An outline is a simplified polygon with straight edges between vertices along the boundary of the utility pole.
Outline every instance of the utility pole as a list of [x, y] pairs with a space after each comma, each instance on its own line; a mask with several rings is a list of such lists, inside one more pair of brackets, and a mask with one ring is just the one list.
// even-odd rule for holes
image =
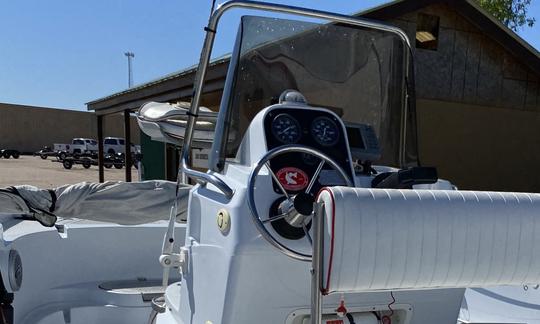
[[132, 60], [135, 56], [133, 52], [126, 52], [123, 54], [127, 57], [128, 61], [128, 87], [131, 88], [133, 84], [133, 80], [132, 65]]

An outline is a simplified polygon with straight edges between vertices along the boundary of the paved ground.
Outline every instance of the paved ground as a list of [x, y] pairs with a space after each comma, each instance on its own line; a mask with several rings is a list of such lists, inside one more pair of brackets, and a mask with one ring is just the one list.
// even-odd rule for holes
[[[61, 163], [53, 163], [51, 157], [45, 160], [38, 157], [28, 156], [22, 156], [18, 159], [8, 159], [0, 158], [0, 188], [13, 185], [26, 184], [33, 185], [42, 188], [52, 188], [66, 184], [72, 184], [85, 181], [94, 182], [98, 182], [98, 171], [97, 166], [93, 166], [88, 169], [84, 169], [82, 165], [75, 165], [69, 170], [64, 169]], [[105, 169], [105, 180], [124, 180], [125, 174], [125, 169], [118, 170], [114, 168], [109, 169]], [[132, 168], [132, 179], [138, 179], [137, 170]]]

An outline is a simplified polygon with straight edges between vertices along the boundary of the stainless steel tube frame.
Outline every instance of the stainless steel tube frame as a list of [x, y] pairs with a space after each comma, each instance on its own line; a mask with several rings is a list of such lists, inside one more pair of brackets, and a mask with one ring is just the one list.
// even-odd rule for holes
[[[183, 174], [187, 176], [194, 179], [202, 185], [206, 185], [207, 182], [213, 185], [217, 188], [225, 195], [227, 199], [231, 199], [234, 194], [234, 190], [229, 186], [221, 179], [214, 175], [215, 174], [201, 172], [190, 168], [186, 166], [186, 162], [183, 157], [182, 166], [182, 170]], [[185, 179], [183, 179], [183, 182], [186, 183]]]
[[322, 285], [322, 272], [323, 264], [322, 260], [324, 231], [324, 204], [315, 202], [315, 211], [313, 221], [314, 226], [313, 229], [314, 236], [313, 241], [313, 252], [311, 274], [311, 324], [322, 324], [322, 295], [321, 291]]
[[[196, 120], [199, 112], [200, 99], [202, 94], [203, 86], [219, 20], [226, 11], [233, 8], [241, 8], [293, 14], [307, 17], [316, 18], [363, 27], [371, 28], [396, 34], [400, 37], [410, 50], [410, 43], [406, 34], [399, 28], [378, 23], [363, 19], [340, 14], [292, 6], [253, 1], [243, 1], [237, 0], [227, 2], [219, 6], [212, 14], [209, 20], [198, 67], [194, 81], [193, 95], [189, 112], [189, 117], [185, 131], [184, 142], [181, 158], [181, 174], [182, 182], [187, 183], [187, 177], [195, 179], [200, 183], [204, 184], [208, 182], [213, 184], [229, 198], [234, 194], [232, 189], [224, 182], [220, 179], [208, 173], [192, 170], [189, 157]], [[217, 134], [216, 141], [220, 142], [223, 141], [222, 134]]]

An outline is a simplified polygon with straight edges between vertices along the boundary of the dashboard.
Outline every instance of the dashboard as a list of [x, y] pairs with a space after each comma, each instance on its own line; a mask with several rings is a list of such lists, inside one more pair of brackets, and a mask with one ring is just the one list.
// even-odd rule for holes
[[[264, 121], [265, 136], [268, 150], [284, 145], [296, 144], [310, 147], [318, 150], [330, 157], [353, 179], [351, 164], [347, 142], [347, 133], [341, 120], [335, 115], [327, 111], [308, 108], [291, 108], [281, 107], [270, 110], [266, 115]], [[293, 193], [304, 190], [314, 174], [320, 161], [315, 157], [305, 153], [294, 152], [273, 158], [270, 164], [272, 170], [286, 190]], [[336, 171], [325, 164], [318, 179], [310, 193], [315, 194], [324, 186], [345, 184]], [[280, 194], [278, 186], [274, 181], [274, 190]]]

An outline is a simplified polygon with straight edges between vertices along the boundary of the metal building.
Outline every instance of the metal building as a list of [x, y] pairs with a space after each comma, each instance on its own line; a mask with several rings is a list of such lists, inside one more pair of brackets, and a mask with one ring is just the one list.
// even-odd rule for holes
[[[40, 149], [44, 146], [52, 146], [53, 143], [71, 143], [72, 139], [77, 137], [90, 138], [96, 138], [96, 134], [97, 128], [95, 114], [87, 111], [80, 111], [23, 105], [0, 103], [0, 148], [5, 148], [16, 149], [25, 153], [31, 153]], [[115, 117], [110, 119], [104, 127], [106, 133], [110, 136], [123, 137], [123, 122], [121, 118]], [[139, 142], [139, 135], [136, 131], [132, 136], [132, 142], [138, 144]], [[137, 123], [132, 119], [131, 123], [134, 127]]]

